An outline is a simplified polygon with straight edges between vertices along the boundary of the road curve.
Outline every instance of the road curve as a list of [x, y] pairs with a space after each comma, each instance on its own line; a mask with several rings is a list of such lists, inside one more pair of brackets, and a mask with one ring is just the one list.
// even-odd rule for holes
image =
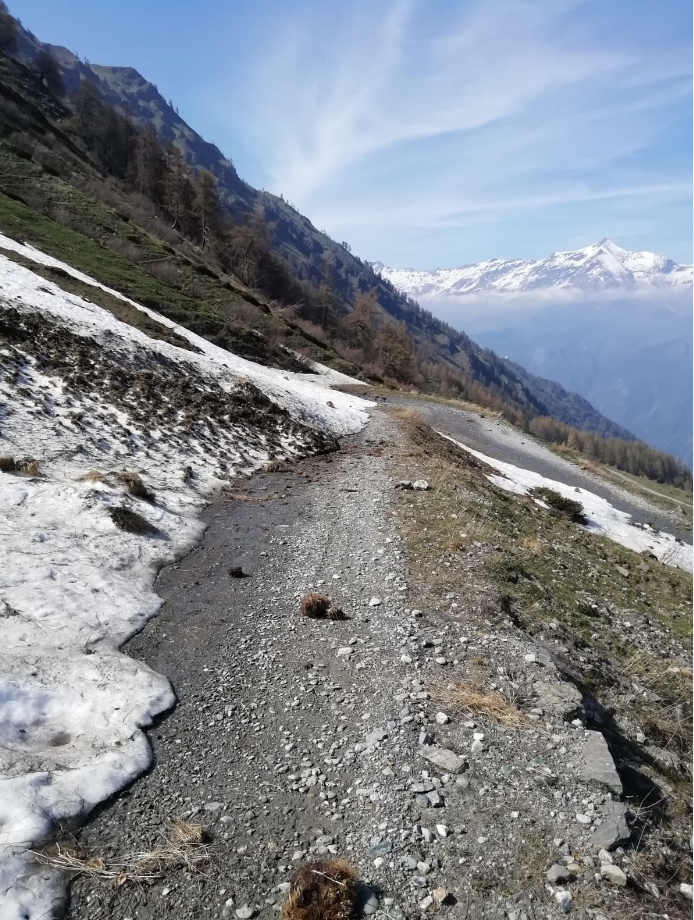
[[575, 487], [590, 491], [610, 502], [616, 508], [631, 515], [635, 522], [652, 524], [662, 531], [671, 533], [692, 545], [692, 533], [685, 519], [675, 511], [668, 512], [653, 505], [646, 500], [579, 467], [554, 453], [537, 439], [517, 430], [505, 422], [498, 419], [449, 405], [399, 395], [387, 397], [386, 405], [409, 406], [416, 409], [429, 425], [481, 453]]

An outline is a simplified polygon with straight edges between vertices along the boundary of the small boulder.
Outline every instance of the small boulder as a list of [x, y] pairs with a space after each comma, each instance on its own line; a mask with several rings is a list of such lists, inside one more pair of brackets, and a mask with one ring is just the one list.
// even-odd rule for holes
[[455, 774], [462, 772], [466, 765], [466, 760], [455, 753], [455, 752], [432, 745], [418, 747], [418, 752], [421, 757], [448, 773]]
[[571, 880], [571, 874], [566, 867], [555, 863], [550, 868], [546, 873], [547, 881], [553, 884], [558, 883], [563, 884]]
[[627, 884], [627, 877], [620, 867], [612, 864], [603, 864], [600, 868], [600, 874], [602, 878], [614, 885], [621, 887], [625, 887]]

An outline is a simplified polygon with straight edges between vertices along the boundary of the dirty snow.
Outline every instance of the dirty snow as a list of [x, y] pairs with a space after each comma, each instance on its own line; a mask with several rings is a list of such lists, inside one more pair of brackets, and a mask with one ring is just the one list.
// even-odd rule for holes
[[[661, 562], [691, 572], [693, 567], [693, 547], [680, 542], [671, 534], [656, 531], [648, 525], [635, 524], [630, 515], [615, 508], [610, 502], [587, 490], [576, 488], [533, 472], [493, 458], [471, 448], [449, 436], [438, 432], [443, 437], [459, 446], [489, 466], [499, 471], [500, 475], [487, 475], [489, 480], [500, 488], [519, 495], [527, 495], [534, 489], [542, 487], [552, 489], [565, 497], [581, 502], [589, 522], [583, 529], [606, 537], [635, 552], [651, 551]], [[547, 507], [541, 500], [535, 499], [538, 504]]]
[[[118, 648], [156, 613], [161, 603], [152, 586], [158, 569], [187, 553], [203, 535], [198, 515], [211, 494], [230, 476], [249, 473], [275, 456], [293, 456], [311, 449], [311, 435], [294, 421], [337, 436], [356, 431], [367, 422], [366, 401], [328, 389], [335, 374], [302, 375], [263, 367], [231, 354], [110, 289], [103, 288], [178, 332], [202, 351], [200, 355], [148, 337], [101, 308], [65, 291], [0, 254], [0, 312], [12, 307], [25, 316], [40, 316], [42, 326], [93, 340], [95, 359], [125, 369], [153, 362], [155, 371], [170, 369], [217, 399], [240, 392], [239, 377], [250, 381], [290, 413], [291, 418], [271, 416], [264, 430], [238, 417], [222, 427], [217, 419], [207, 438], [161, 427], [154, 414], [148, 431], [115, 398], [111, 403], [97, 385], [76, 389], [16, 342], [0, 349], [0, 456], [31, 457], [39, 461], [40, 475], [0, 472], [0, 539], [3, 562], [0, 578], [0, 618], [3, 640], [0, 652], [0, 857], [0, 920], [48, 917], [64, 895], [58, 874], [33, 862], [23, 851], [48, 839], [58, 822], [82, 819], [94, 806], [128, 784], [150, 764], [150, 749], [142, 729], [175, 701], [167, 679], [120, 652]], [[117, 530], [108, 511], [122, 504], [139, 513], [158, 529], [151, 537]], [[92, 286], [97, 282], [36, 250], [0, 235], [0, 246], [38, 262], [59, 267]], [[113, 475], [120, 470], [136, 471], [155, 494], [155, 504], [130, 496]], [[102, 481], [78, 478], [92, 470], [106, 475]], [[191, 466], [194, 478], [183, 482], [182, 471]]]

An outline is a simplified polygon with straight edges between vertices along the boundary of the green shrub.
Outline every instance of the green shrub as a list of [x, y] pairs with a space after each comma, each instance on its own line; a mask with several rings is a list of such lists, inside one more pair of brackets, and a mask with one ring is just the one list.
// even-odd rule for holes
[[540, 487], [535, 489], [531, 490], [531, 495], [544, 501], [550, 508], [558, 513], [563, 515], [573, 522], [584, 525], [588, 523], [588, 518], [585, 512], [583, 505], [578, 501], [570, 499], [551, 489], [546, 487]]

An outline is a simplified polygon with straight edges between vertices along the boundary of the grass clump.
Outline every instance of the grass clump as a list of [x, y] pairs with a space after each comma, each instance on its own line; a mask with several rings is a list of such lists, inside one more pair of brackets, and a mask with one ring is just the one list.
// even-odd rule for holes
[[114, 882], [118, 885], [155, 880], [160, 877], [168, 870], [181, 867], [192, 873], [199, 872], [210, 860], [209, 848], [205, 841], [205, 831], [203, 826], [178, 819], [174, 819], [163, 841], [148, 851], [128, 855], [110, 860], [97, 856], [90, 856], [79, 848], [56, 843], [33, 853], [40, 863], [77, 875], [85, 875], [98, 880]]
[[459, 710], [475, 716], [493, 721], [502, 726], [517, 729], [524, 729], [535, 727], [525, 714], [520, 711], [499, 692], [487, 690], [474, 681], [464, 681], [457, 684], [434, 688], [432, 695], [437, 699]]
[[24, 458], [17, 460], [11, 456], [4, 456], [0, 458], [0, 471], [9, 473], [12, 472], [23, 472], [32, 475], [39, 475], [39, 462], [32, 458]]
[[125, 487], [128, 493], [136, 497], [151, 503], [154, 503], [154, 493], [145, 486], [140, 476], [134, 472], [122, 471], [115, 476], [118, 482]]
[[539, 487], [532, 490], [530, 494], [534, 497], [543, 500], [552, 510], [569, 518], [572, 522], [584, 525], [588, 524], [588, 518], [581, 502], [568, 498], [549, 488], [545, 487]]
[[346, 618], [342, 610], [334, 605], [330, 599], [325, 595], [315, 592], [310, 592], [303, 597], [301, 604], [301, 612], [303, 616], [314, 619], [322, 619], [341, 620]]
[[142, 516], [124, 506], [119, 506], [109, 509], [109, 514], [113, 523], [120, 529], [132, 533], [146, 535], [155, 535], [159, 533], [159, 530]]
[[284, 472], [288, 471], [288, 467], [285, 461], [279, 459], [275, 459], [270, 461], [265, 465], [264, 470], [269, 473], [280, 472]]
[[296, 871], [290, 881], [290, 889], [282, 909], [283, 920], [350, 920], [356, 913], [357, 886], [355, 873], [345, 861], [317, 860], [305, 864]]

